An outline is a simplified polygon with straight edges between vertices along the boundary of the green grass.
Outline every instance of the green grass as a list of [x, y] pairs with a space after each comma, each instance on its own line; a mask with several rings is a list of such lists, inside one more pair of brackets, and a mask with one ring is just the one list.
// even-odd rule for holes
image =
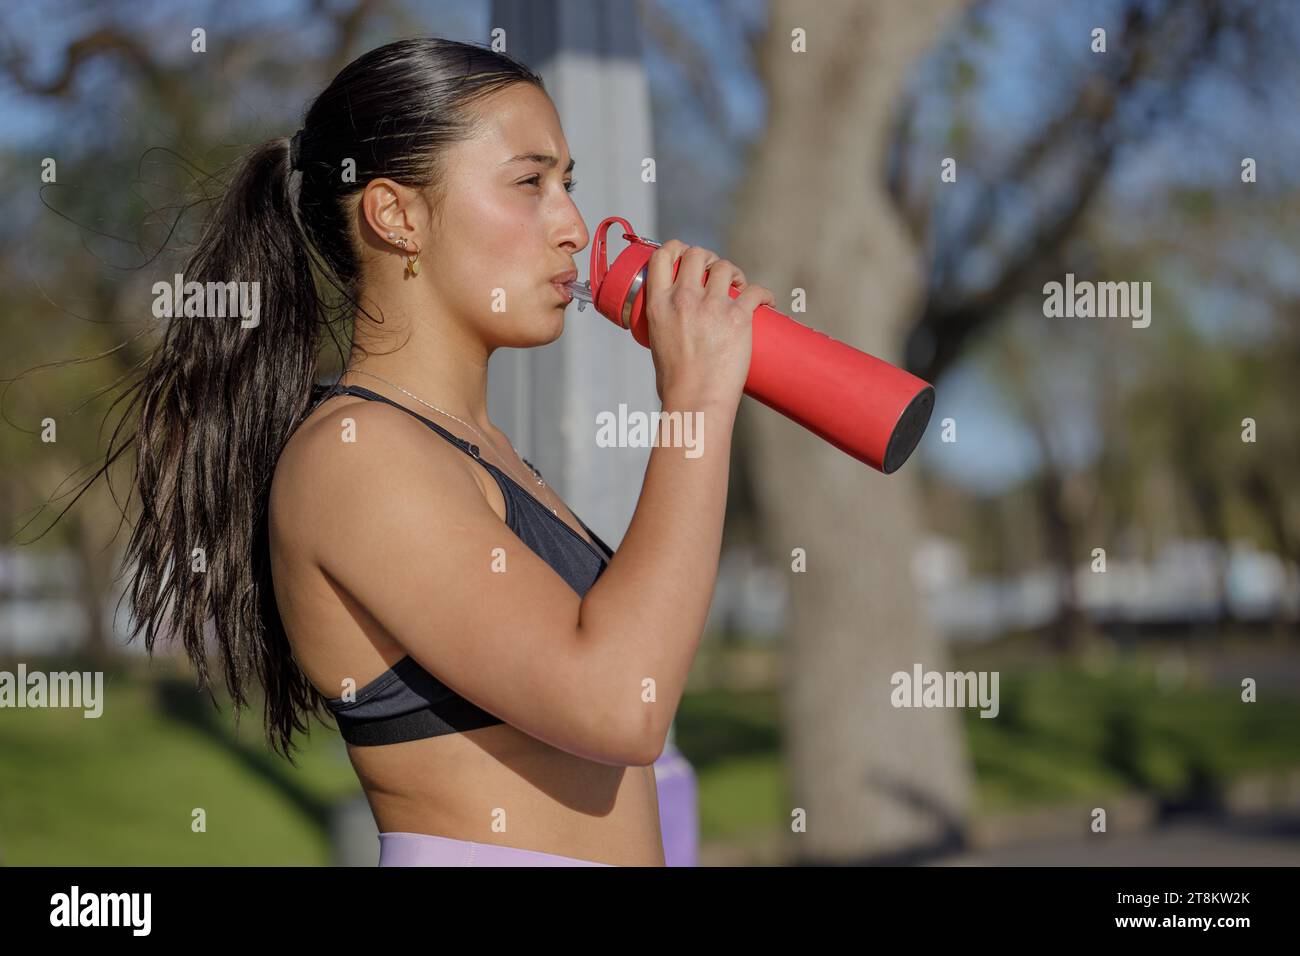
[[1243, 773], [1300, 764], [1300, 700], [1282, 698], [1246, 704], [1233, 686], [1206, 687], [1189, 684], [1175, 691], [1162, 689], [1148, 665], [1139, 659], [1103, 674], [1058, 665], [1000, 673], [1001, 712], [998, 719], [983, 719], [971, 710], [964, 715], [968, 741], [975, 763], [982, 809], [1001, 810], [1044, 801], [1094, 797], [1105, 791], [1139, 791], [1176, 804], [1212, 794]]
[[[1036, 664], [1007, 669], [982, 661], [980, 669], [999, 669], [999, 717], [982, 719], [974, 709], [964, 711], [962, 723], [976, 774], [976, 814], [986, 814], [1074, 799], [1092, 800], [1116, 793], [1142, 792], [1176, 804], [1213, 794], [1242, 773], [1300, 766], [1300, 698], [1274, 698], [1246, 705], [1234, 686], [1199, 686], [1192, 681], [1174, 692], [1161, 689], [1146, 658], [1138, 655], [1100, 673], [1080, 667]], [[700, 789], [701, 837], [705, 840], [728, 840], [787, 827], [789, 802], [782, 773], [778, 697], [773, 693], [688, 693], [678, 713], [675, 742], [696, 768]]]
[[[317, 726], [311, 740], [303, 738], [298, 770], [269, 753], [260, 735], [260, 709], [246, 711], [237, 735], [228, 705], [220, 715], [193, 687], [106, 673], [104, 714], [92, 719], [73, 709], [5, 709], [0, 720], [0, 862], [6, 865], [309, 865], [330, 863], [326, 821], [329, 802], [359, 789], [334, 731]], [[212, 719], [191, 720], [161, 706], [159, 687], [169, 687], [173, 699], [193, 698], [198, 713], [205, 707]], [[207, 832], [193, 832], [194, 810], [203, 810]]]
[[[107, 674], [107, 707], [98, 720], [67, 709], [0, 710], [0, 863], [8, 865], [328, 865], [328, 813], [332, 803], [361, 792], [336, 731], [314, 722], [311, 737], [299, 737], [298, 768], [268, 751], [262, 735], [260, 704], [245, 713], [238, 733], [223, 694], [221, 714], [188, 680]], [[1265, 696], [1261, 703], [1243, 704], [1235, 687], [1188, 684], [1174, 692], [1161, 690], [1144, 658], [1131, 658], [1104, 671], [1037, 663], [1002, 667], [981, 661], [979, 669], [1000, 669], [1000, 714], [984, 720], [972, 709], [962, 715], [976, 773], [977, 813], [990, 813], [1042, 803], [1138, 791], [1177, 801], [1212, 791], [1244, 772], [1300, 765], [1300, 699]], [[687, 693], [675, 723], [675, 740], [697, 772], [702, 838], [707, 841], [768, 835], [788, 827], [790, 802], [781, 754], [780, 698], [775, 691]], [[193, 809], [206, 812], [206, 832], [191, 832]]]
[[786, 819], [790, 803], [780, 757], [779, 696], [773, 691], [743, 693], [714, 691], [685, 694], [675, 722], [675, 745], [688, 757], [697, 776], [701, 839], [741, 839], [756, 832], [770, 831], [774, 822]]

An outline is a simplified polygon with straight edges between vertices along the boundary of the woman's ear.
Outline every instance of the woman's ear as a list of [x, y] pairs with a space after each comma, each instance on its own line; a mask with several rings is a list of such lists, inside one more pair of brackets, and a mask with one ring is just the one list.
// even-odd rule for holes
[[393, 242], [389, 234], [412, 241], [417, 230], [419, 211], [412, 208], [419, 198], [418, 193], [389, 179], [377, 178], [367, 183], [362, 195], [360, 210], [361, 216], [382, 243], [388, 245]]

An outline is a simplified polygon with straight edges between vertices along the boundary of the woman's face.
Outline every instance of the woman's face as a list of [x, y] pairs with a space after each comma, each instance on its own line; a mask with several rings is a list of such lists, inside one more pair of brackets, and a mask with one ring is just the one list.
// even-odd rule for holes
[[445, 193], [441, 214], [426, 255], [422, 249], [420, 279], [427, 279], [430, 291], [446, 311], [472, 326], [489, 347], [533, 347], [556, 340], [563, 330], [565, 299], [551, 281], [557, 274], [576, 268], [575, 255], [589, 243], [588, 231], [566, 185], [573, 183], [572, 159], [555, 109], [548, 95], [531, 84], [518, 83], [490, 95], [477, 105], [482, 124], [476, 135], [449, 150], [444, 165]]

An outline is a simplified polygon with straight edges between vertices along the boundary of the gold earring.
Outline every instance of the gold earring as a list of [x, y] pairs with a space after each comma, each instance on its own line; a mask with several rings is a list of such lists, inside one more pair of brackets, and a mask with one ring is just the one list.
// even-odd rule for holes
[[[419, 275], [420, 267], [418, 260], [419, 253], [418, 249], [414, 254], [407, 257], [406, 264], [406, 274], [413, 276]], [[408, 244], [407, 239], [404, 237], [397, 239], [397, 244], [402, 248], [404, 253]]]

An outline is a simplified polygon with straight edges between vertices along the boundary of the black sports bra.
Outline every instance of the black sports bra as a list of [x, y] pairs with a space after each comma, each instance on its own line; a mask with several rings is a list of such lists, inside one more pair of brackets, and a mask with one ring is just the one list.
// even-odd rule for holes
[[[342, 737], [350, 744], [362, 746], [387, 744], [478, 729], [505, 722], [456, 693], [407, 655], [355, 692], [355, 700], [328, 698], [325, 705], [334, 714]], [[400, 404], [361, 386], [334, 384], [313, 404], [318, 404], [334, 394], [346, 394], [387, 403], [406, 412], [480, 462], [497, 481], [506, 502], [506, 525], [583, 597], [600, 576], [614, 552], [578, 518], [580, 524], [605, 553], [601, 554], [559, 517], [501, 469], [481, 458], [478, 447]], [[524, 458], [529, 468], [541, 478], [540, 472]]]

